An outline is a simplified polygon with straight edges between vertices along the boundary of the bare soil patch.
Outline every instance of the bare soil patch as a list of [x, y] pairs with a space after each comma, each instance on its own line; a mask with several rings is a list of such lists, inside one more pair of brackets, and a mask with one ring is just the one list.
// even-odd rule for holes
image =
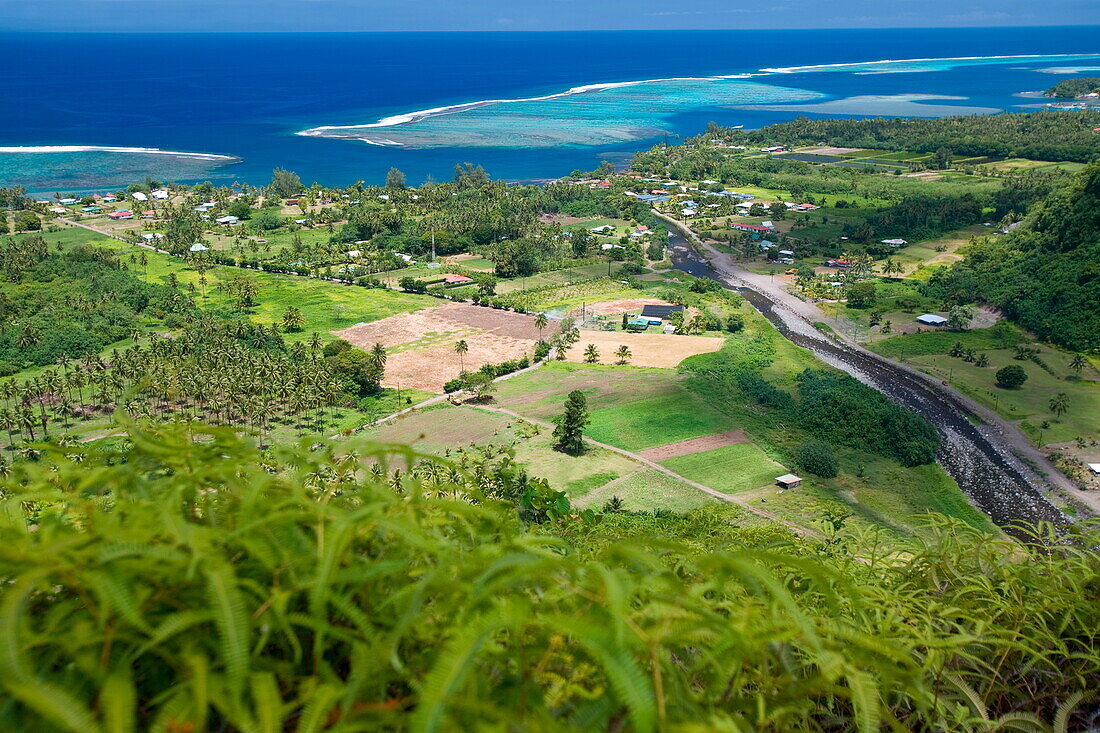
[[591, 221], [593, 217], [582, 218], [570, 216], [562, 214], [556, 214], [544, 213], [539, 216], [539, 220], [543, 223], [551, 224], [554, 223], [565, 225], [575, 224], [587, 221]]
[[584, 362], [584, 350], [588, 344], [595, 344], [600, 354], [600, 362], [606, 364], [615, 363], [614, 353], [620, 345], [625, 345], [630, 349], [632, 356], [628, 363], [634, 366], [673, 368], [686, 358], [698, 354], [715, 352], [723, 346], [724, 339], [713, 337], [661, 334], [591, 331], [580, 331], [580, 340], [566, 351], [566, 360], [576, 362]]
[[746, 442], [748, 440], [743, 430], [737, 430], [695, 438], [655, 447], [639, 451], [640, 455], [652, 461], [659, 461]]
[[[393, 351], [387, 361], [384, 385], [416, 388], [439, 393], [446, 382], [458, 376], [463, 368], [471, 372], [486, 364], [512, 360], [531, 353], [538, 338], [533, 316], [463, 304], [454, 304], [393, 316], [373, 322], [354, 326], [333, 334], [367, 350], [377, 342]], [[460, 357], [453, 349], [458, 340], [466, 340], [468, 352]]]
[[[584, 309], [585, 313], [592, 315], [605, 315], [640, 312], [645, 305], [671, 305], [666, 301], [653, 298], [633, 298], [587, 304]], [[581, 308], [574, 308], [575, 312], [579, 315]]]

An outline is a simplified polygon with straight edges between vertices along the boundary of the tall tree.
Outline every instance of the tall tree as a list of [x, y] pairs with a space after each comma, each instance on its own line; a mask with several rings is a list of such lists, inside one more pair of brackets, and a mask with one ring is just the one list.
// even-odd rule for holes
[[455, 353], [459, 356], [460, 362], [460, 372], [464, 371], [464, 355], [468, 352], [469, 348], [467, 343], [464, 339], [460, 339], [454, 346]]
[[271, 187], [277, 195], [285, 198], [300, 193], [302, 189], [302, 184], [300, 178], [297, 173], [276, 167], [273, 171], [273, 175]]
[[544, 312], [540, 312], [535, 315], [534, 322], [534, 326], [539, 330], [539, 340], [543, 341], [543, 330], [548, 326], [548, 319]]
[[393, 190], [403, 190], [406, 186], [406, 176], [402, 171], [394, 167], [391, 167], [388, 172], [386, 178], [386, 188]]
[[554, 449], [576, 457], [584, 452], [583, 432], [589, 423], [589, 419], [586, 396], [580, 390], [574, 390], [568, 394], [563, 413], [556, 419], [553, 434], [557, 441]]

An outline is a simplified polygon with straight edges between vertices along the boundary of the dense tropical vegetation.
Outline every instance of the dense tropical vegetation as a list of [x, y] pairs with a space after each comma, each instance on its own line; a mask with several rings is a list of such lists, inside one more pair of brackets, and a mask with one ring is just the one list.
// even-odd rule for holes
[[891, 544], [845, 531], [843, 516], [822, 522], [823, 539], [799, 538], [778, 527], [743, 528], [722, 510], [703, 510], [678, 518], [622, 513], [574, 518], [562, 497], [500, 465], [474, 472], [448, 469], [423, 479], [395, 470], [419, 458], [406, 449], [373, 446], [258, 449], [228, 430], [179, 425], [149, 432], [132, 426], [125, 446], [52, 449], [0, 477], [0, 574], [6, 585], [0, 604], [0, 719], [7, 730], [118, 731], [464, 729], [517, 726], [527, 730], [656, 730], [676, 727], [731, 730], [1083, 730], [1098, 722], [1094, 694], [1100, 683], [1100, 569], [1096, 529], [1081, 525], [1067, 540], [1030, 548], [944, 521], [931, 526], [927, 539]]
[[1100, 162], [1094, 162], [1081, 171], [1071, 182], [1061, 187], [1031, 209], [1023, 224], [1004, 236], [983, 238], [971, 245], [965, 260], [946, 270], [937, 271], [928, 285], [929, 291], [946, 299], [965, 302], [975, 299], [992, 304], [1043, 339], [1079, 351], [1100, 351]]
[[1067, 98], [1075, 98], [1084, 95], [1100, 91], [1100, 78], [1094, 77], [1078, 77], [1080, 78], [1065, 79], [1060, 81], [1044, 91], [1044, 95], [1048, 97]]
[[875, 118], [867, 119], [799, 117], [793, 120], [742, 133], [746, 143], [779, 141], [793, 145], [815, 144], [825, 140], [834, 145], [930, 152], [945, 148], [955, 155], [1020, 157], [1042, 160], [1061, 160], [1088, 162], [1100, 155], [1100, 139], [1092, 130], [1100, 125], [1100, 111], [1042, 112], [960, 116], [930, 119], [916, 118]]

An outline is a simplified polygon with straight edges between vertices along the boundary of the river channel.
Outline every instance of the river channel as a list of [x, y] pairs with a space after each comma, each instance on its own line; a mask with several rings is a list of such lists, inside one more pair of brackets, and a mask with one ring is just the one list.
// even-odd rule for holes
[[878, 390], [894, 402], [917, 412], [931, 422], [944, 438], [937, 456], [938, 462], [954, 479], [974, 504], [1011, 535], [1024, 536], [1014, 525], [1044, 522], [1066, 525], [1071, 521], [1044, 497], [1039, 487], [1045, 480], [1013, 453], [998, 427], [984, 424], [962, 403], [950, 394], [900, 366], [821, 333], [791, 309], [729, 275], [714, 271], [677, 228], [668, 225], [670, 254], [674, 267], [699, 277], [708, 277], [739, 293], [775, 326], [779, 333], [797, 345], [811, 351], [821, 360], [848, 373]]

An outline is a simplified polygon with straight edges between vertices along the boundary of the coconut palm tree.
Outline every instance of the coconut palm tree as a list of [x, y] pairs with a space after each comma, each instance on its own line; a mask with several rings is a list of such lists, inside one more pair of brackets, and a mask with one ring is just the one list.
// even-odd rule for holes
[[599, 363], [599, 352], [597, 346], [591, 343], [585, 347], [584, 354], [584, 361], [587, 363]]
[[545, 313], [540, 312], [535, 315], [534, 322], [534, 326], [539, 330], [539, 340], [543, 341], [543, 331], [548, 325], [548, 319]]
[[460, 339], [454, 346], [455, 353], [460, 357], [460, 372], [466, 371], [464, 369], [463, 357], [468, 351], [468, 344], [464, 339]]
[[630, 361], [632, 354], [627, 345], [620, 345], [615, 352], [616, 362], [619, 365], [625, 365]]
[[1068, 409], [1068, 399], [1066, 393], [1059, 393], [1051, 398], [1048, 403], [1049, 410], [1057, 416], [1060, 417], [1066, 413]]
[[1079, 376], [1081, 371], [1088, 363], [1087, 359], [1081, 354], [1075, 354], [1069, 363], [1069, 367], [1074, 370], [1075, 374]]

